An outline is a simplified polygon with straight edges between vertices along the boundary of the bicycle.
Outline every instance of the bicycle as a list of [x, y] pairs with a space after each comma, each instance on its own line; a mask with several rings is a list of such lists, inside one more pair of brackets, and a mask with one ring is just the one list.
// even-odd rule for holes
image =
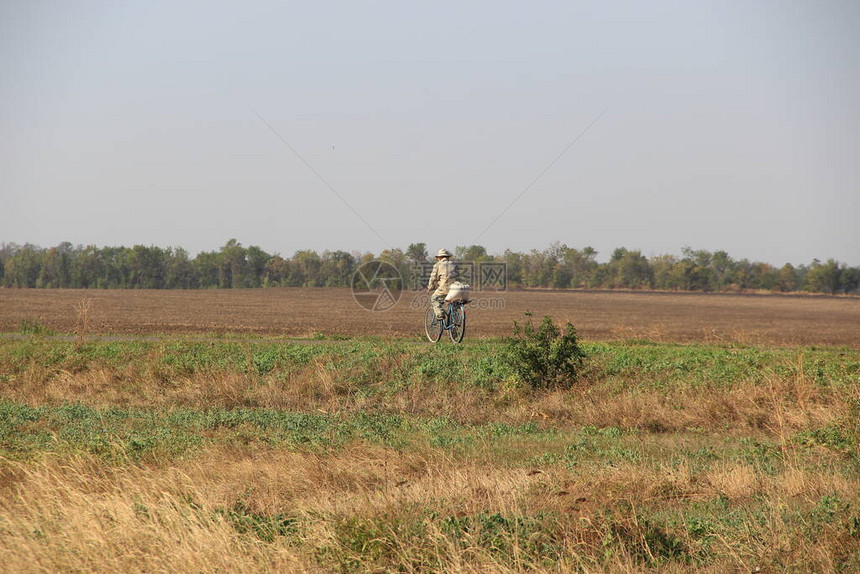
[[466, 302], [461, 300], [450, 301], [442, 319], [437, 321], [433, 307], [428, 308], [425, 314], [425, 331], [427, 336], [430, 341], [436, 343], [441, 337], [443, 331], [447, 330], [452, 342], [459, 343], [463, 340], [466, 329], [466, 312], [465, 308]]

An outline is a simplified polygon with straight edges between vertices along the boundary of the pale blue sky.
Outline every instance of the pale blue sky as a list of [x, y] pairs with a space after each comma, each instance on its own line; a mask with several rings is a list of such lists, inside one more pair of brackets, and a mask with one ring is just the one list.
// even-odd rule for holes
[[[860, 3], [854, 1], [604, 2], [319, 2], [72, 2], [0, 0], [0, 243], [183, 246], [193, 254], [218, 248], [231, 238], [289, 256], [299, 249], [373, 251], [425, 241], [432, 249], [470, 244], [599, 115], [599, 120], [477, 241], [490, 251], [542, 249], [557, 240], [574, 247], [594, 246], [604, 261], [615, 247], [639, 248], [645, 255], [679, 254], [682, 247], [727, 251], [734, 257], [780, 264], [831, 258], [860, 266], [860, 112]], [[336, 191], [332, 192], [267, 126], [267, 122]]]

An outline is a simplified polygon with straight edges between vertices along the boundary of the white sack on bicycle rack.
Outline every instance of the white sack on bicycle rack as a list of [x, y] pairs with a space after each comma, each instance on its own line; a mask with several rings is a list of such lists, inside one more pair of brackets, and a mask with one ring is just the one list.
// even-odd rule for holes
[[470, 301], [471, 289], [470, 285], [455, 281], [451, 285], [445, 299], [446, 302], [455, 301], [462, 301], [466, 302]]

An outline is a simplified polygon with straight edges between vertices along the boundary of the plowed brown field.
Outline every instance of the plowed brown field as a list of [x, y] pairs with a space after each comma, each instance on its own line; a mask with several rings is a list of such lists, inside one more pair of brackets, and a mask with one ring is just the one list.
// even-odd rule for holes
[[[201, 291], [74, 290], [0, 289], [0, 332], [17, 332], [23, 321], [33, 321], [59, 332], [74, 332], [77, 319], [76, 305], [84, 298], [92, 299], [90, 334], [244, 333], [279, 334], [295, 336], [330, 335], [376, 335], [418, 338], [422, 333], [423, 310], [427, 298], [406, 291], [391, 310], [371, 312], [358, 305], [348, 289], [294, 289], [284, 288]], [[523, 320], [525, 311], [532, 311], [537, 319], [548, 314], [558, 321], [571, 321], [584, 339], [648, 339], [656, 341], [677, 341], [736, 342], [752, 344], [806, 345], [821, 344], [860, 347], [860, 298], [747, 295], [725, 295], [599, 292], [514, 291], [505, 293], [479, 294], [469, 310], [467, 337], [492, 337], [510, 334], [513, 320]]]
[[[169, 291], [139, 290], [34, 290], [0, 289], [0, 332], [17, 332], [24, 321], [33, 321], [59, 332], [73, 332], [78, 318], [75, 306], [84, 298], [92, 299], [90, 333], [106, 335], [253, 333], [298, 336], [328, 335], [422, 337], [424, 298], [406, 291], [391, 310], [371, 312], [358, 305], [349, 289], [277, 288], [273, 289]], [[751, 344], [804, 345], [822, 344], [860, 347], [860, 298], [788, 296], [679, 294], [660, 293], [515, 291], [495, 294], [479, 294], [468, 313], [467, 338], [509, 335], [513, 320], [524, 320], [524, 312], [532, 311], [537, 319], [548, 314], [558, 321], [572, 321], [582, 338], [594, 340], [639, 338], [663, 342], [735, 342]]]

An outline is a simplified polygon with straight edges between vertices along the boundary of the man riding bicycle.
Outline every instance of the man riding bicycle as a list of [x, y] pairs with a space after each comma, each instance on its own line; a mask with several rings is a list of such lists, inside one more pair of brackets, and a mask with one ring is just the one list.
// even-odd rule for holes
[[432, 306], [434, 310], [437, 320], [441, 320], [444, 315], [443, 306], [447, 295], [452, 284], [456, 278], [457, 272], [455, 263], [451, 259], [452, 255], [447, 249], [443, 248], [436, 253], [436, 262], [433, 268], [427, 288], [427, 292], [434, 291], [431, 297]]

